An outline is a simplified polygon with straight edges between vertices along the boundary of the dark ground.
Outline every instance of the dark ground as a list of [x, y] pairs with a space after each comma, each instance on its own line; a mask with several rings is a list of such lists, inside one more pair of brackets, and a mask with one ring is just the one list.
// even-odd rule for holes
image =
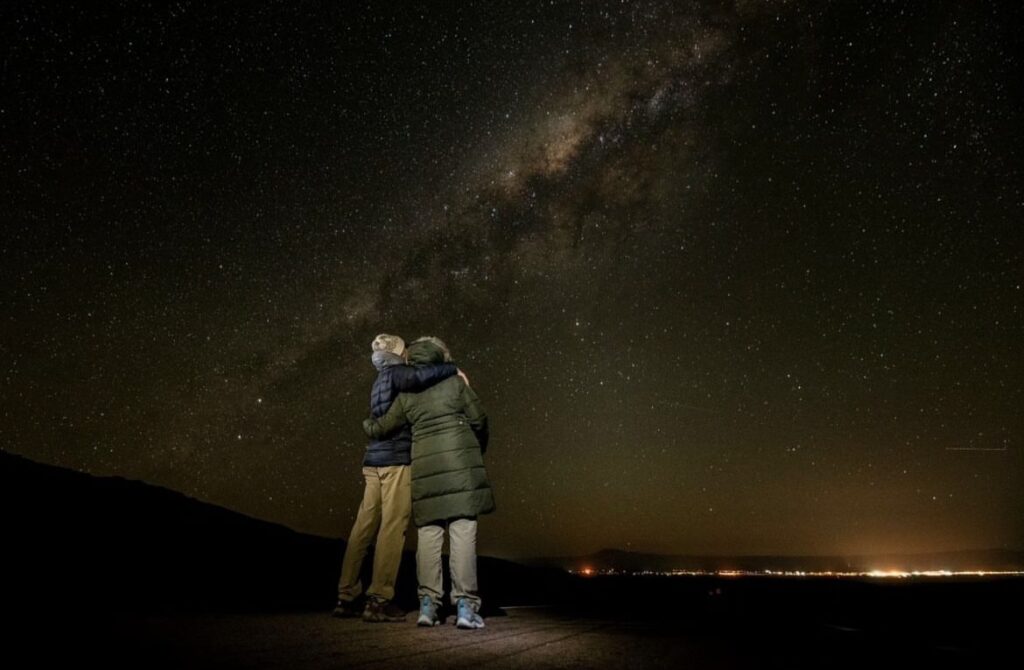
[[411, 613], [406, 623], [369, 625], [357, 620], [337, 620], [320, 611], [91, 615], [87, 603], [57, 603], [53, 613], [5, 627], [30, 654], [21, 667], [94, 661], [101, 667], [196, 668], [494, 667], [499, 668], [854, 668], [872, 667], [983, 668], [1019, 667], [1024, 655], [1022, 643], [1024, 580], [882, 581], [664, 578], [617, 578], [578, 580], [576, 602], [544, 607], [492, 607], [484, 631], [460, 631], [449, 624], [435, 629], [417, 629]]

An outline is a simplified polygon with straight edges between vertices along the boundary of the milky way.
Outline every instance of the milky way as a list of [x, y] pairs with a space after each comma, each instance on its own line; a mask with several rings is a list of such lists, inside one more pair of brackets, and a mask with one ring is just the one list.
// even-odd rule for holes
[[445, 338], [491, 415], [493, 437], [487, 463], [500, 510], [481, 524], [481, 550], [507, 556], [582, 553], [606, 546], [678, 553], [864, 553], [1024, 545], [1022, 253], [1018, 12], [995, 5], [854, 7], [848, 3], [457, 3], [459, 7], [272, 3], [244, 9], [185, 2], [163, 9], [25, 4], [3, 8], [2, 188], [4, 197], [2, 447], [49, 463], [141, 479], [305, 531], [336, 536], [346, 534], [361, 492], [362, 420], [373, 375], [368, 342], [380, 331]]

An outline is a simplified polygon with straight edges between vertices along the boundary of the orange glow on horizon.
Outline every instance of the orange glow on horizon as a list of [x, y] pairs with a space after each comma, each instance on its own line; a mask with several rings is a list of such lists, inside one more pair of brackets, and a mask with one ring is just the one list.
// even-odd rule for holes
[[622, 570], [610, 568], [595, 569], [589, 565], [578, 570], [569, 569], [568, 573], [586, 577], [598, 575], [607, 576], [649, 576], [743, 578], [749, 577], [794, 578], [830, 578], [885, 579], [945, 578], [956, 577], [1024, 577], [1024, 570], [958, 570], [944, 569], [907, 571], [895, 569], [886, 569], [835, 571], [774, 570], [770, 569], [758, 570], [730, 569], [706, 570], [700, 569], [644, 570]]

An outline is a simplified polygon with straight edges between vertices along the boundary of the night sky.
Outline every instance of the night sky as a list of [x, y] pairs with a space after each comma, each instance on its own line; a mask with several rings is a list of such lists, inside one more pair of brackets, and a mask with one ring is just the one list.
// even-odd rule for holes
[[1021, 11], [1016, 3], [640, 2], [288, 3], [5, 3], [0, 11], [0, 188], [3, 234], [0, 250], [0, 447], [47, 463], [144, 480], [302, 531], [346, 536], [361, 495], [362, 430], [373, 377], [369, 343], [379, 331], [444, 338], [481, 397], [493, 425], [487, 464], [499, 511], [481, 521], [480, 550], [499, 557], [580, 554], [604, 548], [695, 554], [906, 552], [1024, 546], [1024, 187], [1021, 145]]

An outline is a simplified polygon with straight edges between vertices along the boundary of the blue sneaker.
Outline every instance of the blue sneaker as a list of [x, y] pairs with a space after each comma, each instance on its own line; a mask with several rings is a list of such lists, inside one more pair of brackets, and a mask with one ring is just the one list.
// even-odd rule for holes
[[473, 603], [466, 598], [460, 598], [457, 603], [457, 619], [456, 624], [459, 629], [476, 629], [483, 628], [485, 625], [481, 616], [477, 613]]
[[424, 595], [421, 599], [419, 614], [417, 621], [417, 625], [423, 627], [431, 627], [440, 625], [440, 621], [437, 612], [437, 606], [429, 595]]

